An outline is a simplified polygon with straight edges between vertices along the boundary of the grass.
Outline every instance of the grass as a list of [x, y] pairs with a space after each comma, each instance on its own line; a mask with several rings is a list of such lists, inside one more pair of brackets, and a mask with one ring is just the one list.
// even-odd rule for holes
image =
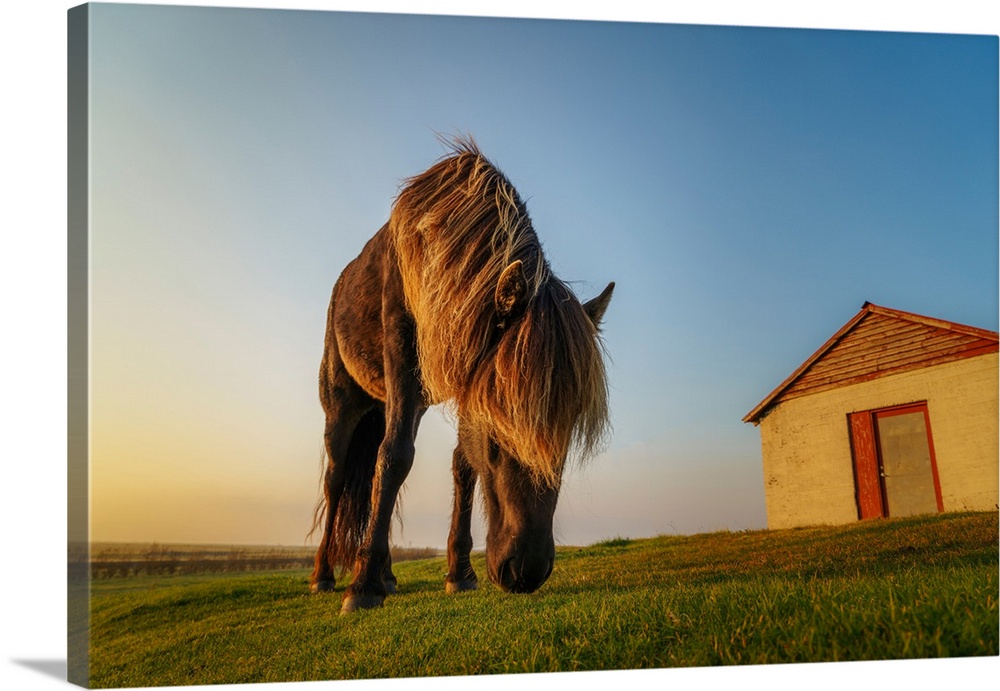
[[443, 593], [443, 557], [398, 564], [400, 591], [380, 609], [339, 617], [340, 594], [313, 596], [307, 594], [308, 572], [118, 579], [93, 584], [91, 686], [141, 686], [423, 676], [992, 655], [998, 655], [998, 540], [996, 512], [857, 523], [846, 527], [708, 534], [631, 540], [619, 537], [585, 548], [561, 548], [551, 580], [536, 594], [508, 596], [486, 583], [482, 556], [476, 566], [484, 581], [479, 591], [450, 596]]

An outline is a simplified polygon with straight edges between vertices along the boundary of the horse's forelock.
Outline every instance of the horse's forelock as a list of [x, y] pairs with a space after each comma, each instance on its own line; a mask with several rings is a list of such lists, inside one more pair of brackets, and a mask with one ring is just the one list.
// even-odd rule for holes
[[460, 404], [460, 414], [472, 416], [480, 425], [491, 430], [496, 441], [525, 465], [538, 480], [552, 486], [558, 486], [564, 461], [569, 455], [584, 458], [593, 454], [604, 440], [609, 427], [606, 377], [599, 334], [579, 303], [557, 279], [553, 278], [540, 291], [524, 316], [500, 341], [491, 360], [484, 362]]

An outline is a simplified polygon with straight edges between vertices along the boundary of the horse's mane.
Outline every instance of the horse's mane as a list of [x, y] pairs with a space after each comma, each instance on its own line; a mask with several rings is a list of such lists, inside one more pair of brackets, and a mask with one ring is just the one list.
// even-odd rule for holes
[[[415, 320], [421, 377], [430, 402], [455, 401], [462, 423], [488, 428], [496, 441], [548, 484], [558, 485], [563, 460], [572, 447], [585, 457], [596, 449], [608, 428], [607, 387], [599, 333], [569, 288], [552, 274], [521, 198], [506, 177], [484, 157], [471, 138], [452, 141], [450, 154], [423, 173], [407, 180], [394, 203], [388, 227], [399, 262], [407, 305]], [[501, 272], [516, 259], [521, 261], [527, 283], [528, 302], [524, 316], [505, 331], [499, 331], [494, 297]]]

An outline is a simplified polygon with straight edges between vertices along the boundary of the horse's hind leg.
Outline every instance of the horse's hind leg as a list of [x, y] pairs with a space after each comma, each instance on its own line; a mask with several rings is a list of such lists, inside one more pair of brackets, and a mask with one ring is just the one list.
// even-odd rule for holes
[[451, 525], [448, 541], [448, 571], [445, 581], [446, 592], [453, 593], [477, 589], [477, 577], [471, 565], [470, 554], [472, 548], [471, 521], [476, 474], [465, 458], [460, 441], [453, 454], [452, 470], [454, 485], [454, 498]]
[[338, 507], [344, 490], [346, 476], [347, 450], [356, 427], [359, 416], [347, 414], [332, 419], [328, 419], [324, 436], [328, 459], [323, 482], [324, 500], [323, 534], [317, 550], [310, 588], [312, 592], [333, 591], [335, 583], [335, 570], [341, 560], [339, 554], [342, 546], [337, 544], [335, 528]]
[[333, 591], [335, 584], [335, 573], [337, 559], [334, 528], [339, 501], [343, 492], [345, 478], [346, 450], [355, 425], [351, 425], [349, 420], [340, 418], [327, 421], [324, 437], [327, 456], [327, 462], [323, 480], [324, 504], [323, 529], [322, 537], [316, 553], [314, 569], [310, 581], [311, 592]]
[[[362, 419], [376, 404], [350, 377], [340, 361], [335, 342], [328, 342], [320, 377], [320, 396], [326, 415], [324, 438], [327, 460], [323, 482], [323, 534], [316, 553], [314, 569], [310, 581], [312, 593], [334, 590], [336, 568], [345, 561], [345, 554], [352, 554], [352, 545], [345, 543], [344, 535], [337, 536], [337, 516], [347, 477], [353, 440]], [[364, 459], [352, 459], [356, 464]]]
[[333, 590], [335, 585], [334, 564], [330, 564], [329, 555], [336, 512], [330, 510], [331, 503], [335, 504], [339, 498], [343, 485], [343, 470], [329, 461], [329, 451], [323, 479], [323, 529], [321, 541], [316, 553], [313, 571], [310, 578], [310, 590], [315, 593]]

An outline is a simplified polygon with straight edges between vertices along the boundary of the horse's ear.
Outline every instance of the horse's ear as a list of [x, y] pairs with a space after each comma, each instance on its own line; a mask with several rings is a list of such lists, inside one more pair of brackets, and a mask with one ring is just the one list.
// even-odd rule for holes
[[583, 308], [588, 316], [596, 327], [599, 327], [610, 301], [615, 286], [615, 282], [610, 282], [601, 294], [585, 303]]
[[516, 260], [506, 267], [499, 278], [495, 294], [495, 304], [497, 313], [502, 321], [516, 316], [526, 307], [528, 292], [528, 287], [521, 260]]

